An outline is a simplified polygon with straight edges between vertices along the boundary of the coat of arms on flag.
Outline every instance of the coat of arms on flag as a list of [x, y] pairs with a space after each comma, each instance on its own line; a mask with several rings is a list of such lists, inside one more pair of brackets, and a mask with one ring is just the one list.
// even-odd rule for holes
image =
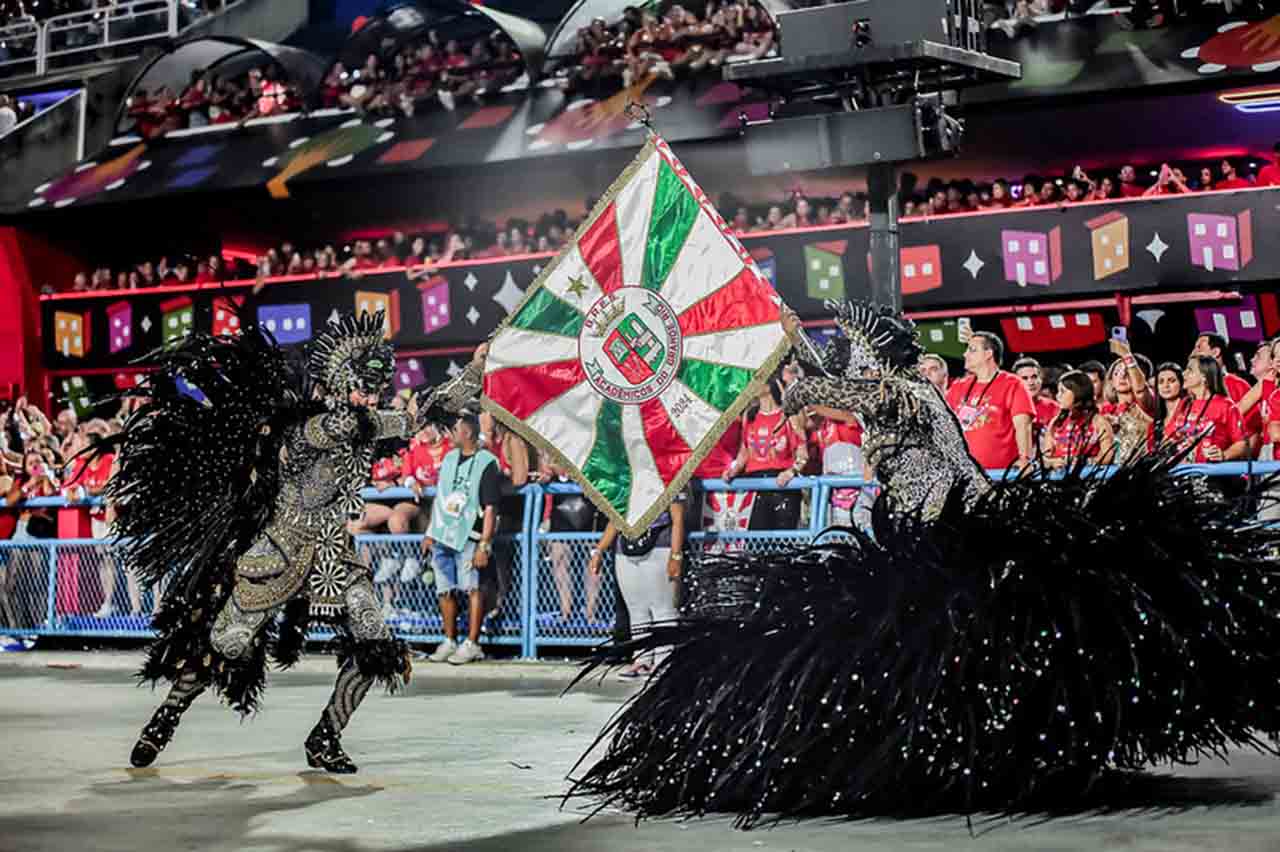
[[776, 292], [663, 140], [654, 135], [613, 185], [559, 256], [546, 268], [491, 340], [485, 366], [483, 407], [565, 467], [593, 501], [629, 538], [640, 535], [683, 487], [729, 423], [750, 403], [752, 384], [775, 369], [788, 348]]

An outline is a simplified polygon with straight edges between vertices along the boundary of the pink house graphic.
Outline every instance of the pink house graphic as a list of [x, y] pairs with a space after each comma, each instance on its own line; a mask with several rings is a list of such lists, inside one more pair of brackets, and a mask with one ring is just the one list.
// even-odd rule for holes
[[132, 344], [132, 304], [124, 300], [110, 305], [106, 308], [109, 328], [109, 352], [115, 353], [128, 349]]
[[1191, 265], [1211, 271], [1219, 269], [1238, 271], [1248, 265], [1252, 258], [1252, 232], [1251, 211], [1247, 210], [1235, 216], [1193, 213], [1187, 215]]
[[1061, 228], [1056, 226], [1047, 232], [1005, 230], [1001, 232], [1002, 251], [1005, 279], [1016, 283], [1021, 287], [1031, 284], [1048, 286], [1062, 276], [1063, 271], [1061, 237]]

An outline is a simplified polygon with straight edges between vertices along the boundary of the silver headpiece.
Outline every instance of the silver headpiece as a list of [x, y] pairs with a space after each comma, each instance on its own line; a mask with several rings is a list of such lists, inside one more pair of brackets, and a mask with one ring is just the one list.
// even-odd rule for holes
[[384, 338], [384, 311], [373, 313], [363, 312], [357, 317], [350, 314], [343, 315], [337, 322], [331, 322], [314, 339], [309, 350], [308, 365], [311, 374], [325, 389], [326, 396], [346, 399], [353, 390], [371, 394], [380, 394], [390, 385], [394, 372], [394, 351]]

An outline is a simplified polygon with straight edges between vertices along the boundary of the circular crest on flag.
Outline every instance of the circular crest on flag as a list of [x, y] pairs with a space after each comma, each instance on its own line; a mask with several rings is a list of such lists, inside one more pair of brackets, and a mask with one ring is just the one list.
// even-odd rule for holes
[[658, 397], [673, 381], [681, 364], [683, 340], [677, 313], [668, 302], [652, 290], [642, 287], [622, 287], [598, 299], [587, 312], [578, 339], [579, 358], [590, 385], [604, 397], [624, 405], [637, 405]]

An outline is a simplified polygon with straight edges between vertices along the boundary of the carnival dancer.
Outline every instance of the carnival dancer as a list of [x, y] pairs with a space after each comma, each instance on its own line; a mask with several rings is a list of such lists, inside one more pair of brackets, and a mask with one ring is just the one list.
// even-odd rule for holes
[[647, 685], [601, 734], [608, 746], [576, 777], [570, 793], [647, 816], [731, 811], [747, 827], [763, 817], [908, 815], [1067, 806], [1111, 771], [1188, 761], [1241, 745], [1271, 750], [1280, 727], [1280, 584], [1267, 554], [1280, 534], [1254, 522], [1249, 501], [1225, 497], [1199, 477], [1173, 470], [1188, 449], [1177, 447], [1128, 459], [1110, 475], [1079, 460], [1058, 479], [1041, 470], [993, 483], [969, 454], [961, 428], [940, 393], [917, 374], [920, 350], [912, 323], [882, 308], [844, 305], [835, 319], [842, 332], [785, 396], [787, 413], [818, 404], [856, 414], [866, 429], [863, 451], [884, 491], [874, 510], [872, 535], [848, 528], [840, 539], [780, 553], [711, 556], [689, 569], [690, 603], [678, 620], [598, 653], [586, 671], [623, 662], [648, 650], [674, 647]]
[[171, 681], [169, 694], [142, 731], [130, 758], [135, 767], [149, 766], [171, 740], [184, 711], [209, 686], [243, 715], [255, 711], [265, 683], [268, 654], [283, 668], [299, 659], [310, 622], [324, 622], [336, 633], [339, 671], [333, 694], [304, 745], [309, 766], [350, 774], [358, 769], [341, 747], [341, 733], [372, 685], [379, 681], [392, 688], [409, 679], [408, 649], [385, 625], [367, 568], [358, 562], [345, 524], [362, 512], [362, 496], [377, 440], [414, 435], [428, 419], [456, 409], [478, 392], [478, 363], [447, 385], [412, 398], [405, 412], [374, 408], [393, 376], [393, 352], [383, 339], [383, 314], [347, 316], [320, 331], [310, 345], [305, 370], [296, 367], [244, 309], [243, 333], [233, 337], [198, 333], [156, 353], [157, 369], [128, 394], [143, 400], [120, 434], [102, 445], [116, 448], [119, 468], [106, 493], [119, 512], [114, 530], [124, 544], [125, 569], [167, 590], [153, 625], [157, 635], [140, 675], [145, 682]]

